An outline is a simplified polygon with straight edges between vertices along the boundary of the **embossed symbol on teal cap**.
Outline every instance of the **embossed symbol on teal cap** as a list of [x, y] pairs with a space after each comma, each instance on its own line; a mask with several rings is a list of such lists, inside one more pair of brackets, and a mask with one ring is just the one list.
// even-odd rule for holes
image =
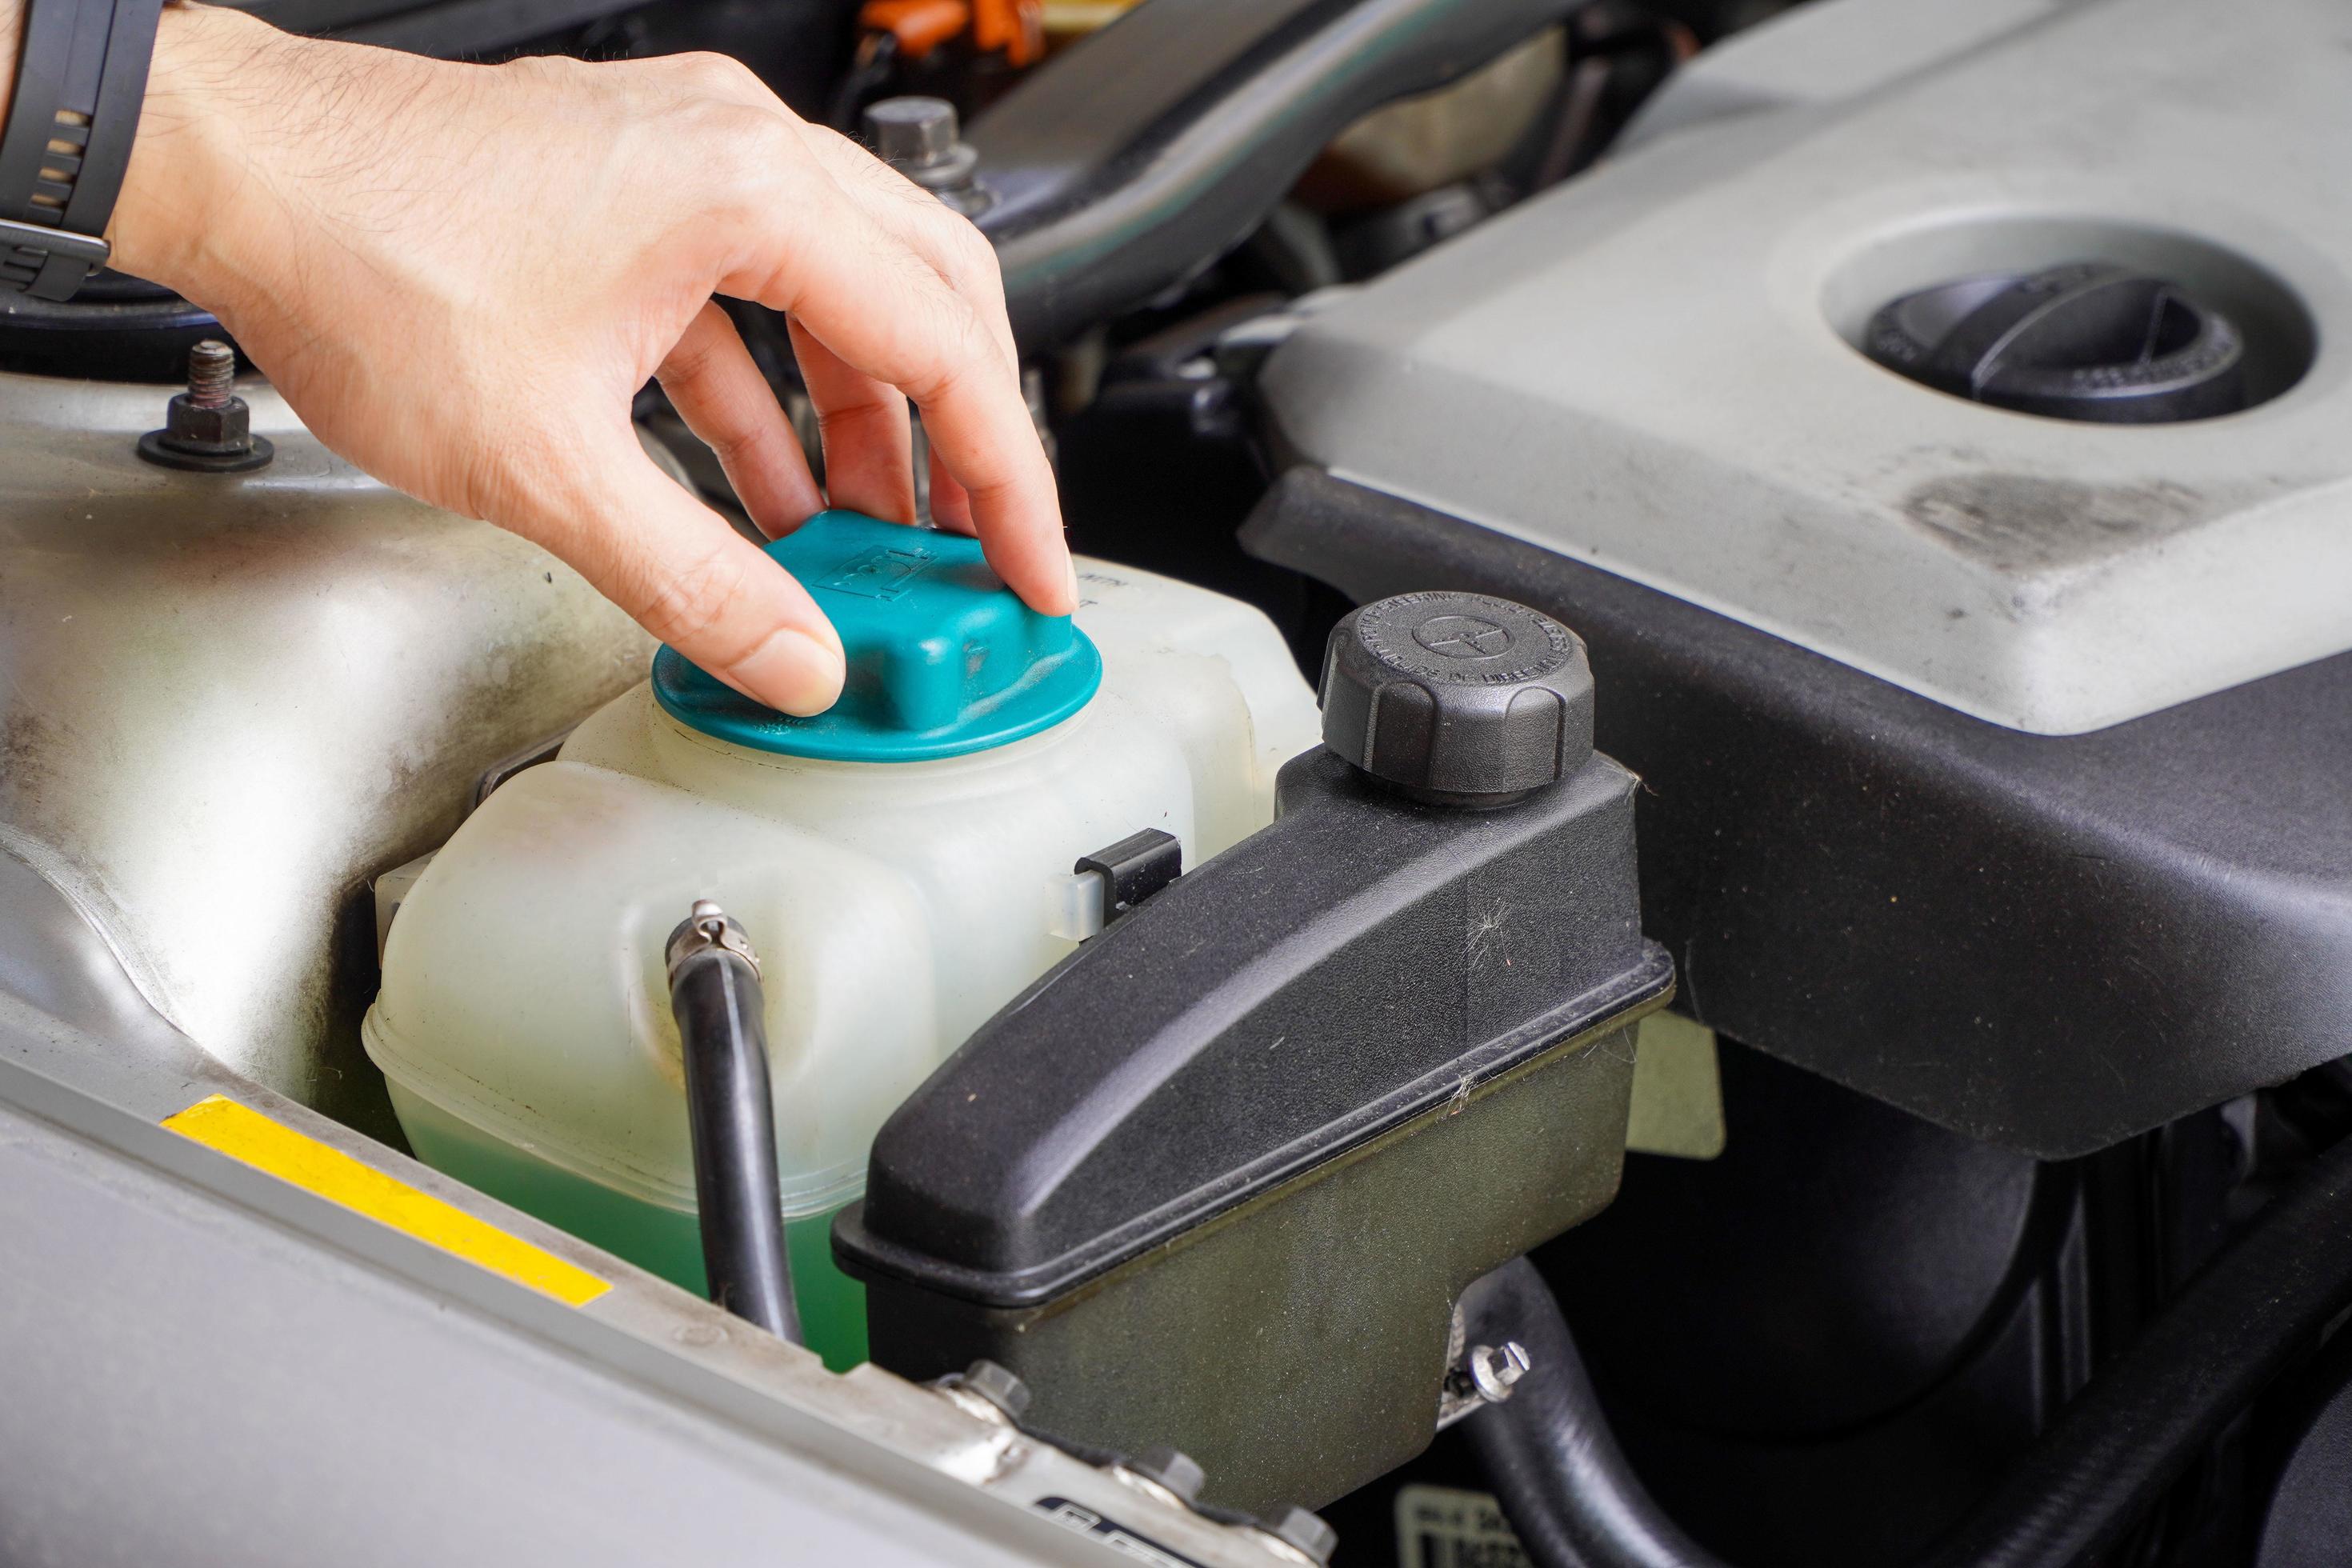
[[931, 552], [921, 548], [877, 545], [861, 550], [839, 569], [812, 584], [822, 589], [885, 600], [899, 598], [913, 586], [914, 579], [939, 558]]

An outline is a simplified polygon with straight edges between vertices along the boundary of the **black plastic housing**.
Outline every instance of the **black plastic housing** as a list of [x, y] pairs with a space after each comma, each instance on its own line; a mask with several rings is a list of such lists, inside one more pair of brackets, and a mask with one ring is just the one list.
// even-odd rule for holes
[[1531, 544], [1305, 468], [1278, 480], [1243, 533], [1253, 554], [1319, 578], [1359, 602], [1409, 589], [1450, 588], [1509, 595], [1571, 624], [1586, 642], [1598, 687], [1597, 742], [1640, 772], [1644, 921], [1682, 968], [1682, 1010], [1752, 1046], [1960, 1132], [2047, 1159], [2084, 1154], [2342, 1056], [2352, 984], [2352, 655], [2337, 656], [2085, 735], [2030, 735], [1977, 720], [1728, 618]]
[[866, 1197], [835, 1223], [836, 1256], [866, 1283], [875, 1359], [907, 1376], [932, 1377], [984, 1356], [1013, 1368], [1035, 1391], [1038, 1426], [1092, 1445], [1129, 1451], [1169, 1443], [1201, 1460], [1215, 1501], [1257, 1511], [1327, 1500], [1411, 1457], [1433, 1432], [1454, 1297], [1472, 1279], [1596, 1212], [1613, 1194], [1622, 1163], [1634, 1018], [1666, 1000], [1673, 969], [1638, 928], [1631, 774], [1602, 755], [1518, 805], [1479, 812], [1413, 802], [1318, 748], [1282, 770], [1276, 822], [1132, 910], [993, 1017], [894, 1115], [875, 1142]]

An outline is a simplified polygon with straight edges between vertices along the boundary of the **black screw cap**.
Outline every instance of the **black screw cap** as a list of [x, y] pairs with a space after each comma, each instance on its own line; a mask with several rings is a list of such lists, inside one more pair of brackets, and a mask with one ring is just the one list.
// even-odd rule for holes
[[2144, 424], [2192, 420], [2232, 413], [2248, 406], [2244, 342], [2235, 324], [2171, 281], [2103, 263], [2079, 261], [2031, 273], [1972, 276], [1904, 296], [1881, 308], [1866, 329], [1864, 350], [1880, 364], [1939, 391], [2013, 411], [2087, 422]]
[[1538, 612], [1505, 599], [1468, 593], [1430, 592], [1389, 598], [1351, 612], [1333, 628], [1319, 683], [1325, 745], [1366, 773], [1418, 798], [1438, 804], [1482, 806], [1504, 805], [1574, 773], [1591, 753], [1593, 686], [1583, 646], [1564, 626]]

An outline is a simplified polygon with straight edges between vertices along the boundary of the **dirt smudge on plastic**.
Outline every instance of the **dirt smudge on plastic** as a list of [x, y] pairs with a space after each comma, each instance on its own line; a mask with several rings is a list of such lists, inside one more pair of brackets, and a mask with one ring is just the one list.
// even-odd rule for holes
[[2040, 476], [1991, 472], [1939, 478], [1915, 488], [1904, 498], [1903, 513], [1914, 524], [2006, 571], [2030, 572], [2086, 564], [2184, 531], [2245, 504], [2246, 497], [2220, 497], [2168, 480], [2126, 485], [2100, 485]]

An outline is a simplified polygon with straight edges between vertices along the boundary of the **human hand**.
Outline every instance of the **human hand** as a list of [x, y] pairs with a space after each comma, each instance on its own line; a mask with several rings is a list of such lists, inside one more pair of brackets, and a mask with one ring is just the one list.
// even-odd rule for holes
[[752, 698], [802, 715], [830, 706], [844, 679], [840, 640], [803, 590], [646, 457], [629, 423], [632, 396], [655, 374], [690, 427], [715, 448], [752, 520], [774, 537], [825, 505], [791, 426], [714, 293], [782, 310], [822, 425], [831, 503], [907, 522], [915, 516], [908, 398], [921, 409], [932, 455], [931, 512], [940, 525], [977, 534], [994, 570], [1035, 609], [1069, 614], [1077, 599], [1049, 468], [1026, 410], [993, 252], [970, 225], [836, 132], [801, 121], [744, 68], [714, 55], [594, 65], [551, 58], [484, 68], [291, 37], [237, 12], [193, 6], [166, 9], [139, 139], [110, 233], [119, 268], [173, 288], [214, 311], [321, 440], [380, 479], [433, 503], [511, 529], [558, 554], [661, 639]]

